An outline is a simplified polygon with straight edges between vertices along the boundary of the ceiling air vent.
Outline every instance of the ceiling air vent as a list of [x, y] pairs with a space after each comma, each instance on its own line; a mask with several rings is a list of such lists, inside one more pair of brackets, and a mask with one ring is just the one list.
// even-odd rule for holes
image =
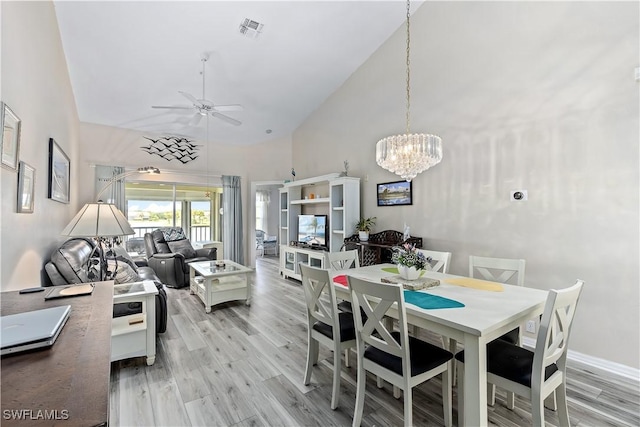
[[240, 23], [239, 29], [240, 33], [249, 38], [253, 38], [254, 39], [258, 37], [261, 33], [264, 24], [259, 23], [248, 18], [245, 18], [241, 24]]

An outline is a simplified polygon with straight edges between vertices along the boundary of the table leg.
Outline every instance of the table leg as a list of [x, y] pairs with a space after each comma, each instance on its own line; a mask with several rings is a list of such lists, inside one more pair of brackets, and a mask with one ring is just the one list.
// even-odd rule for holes
[[465, 335], [464, 342], [465, 355], [464, 374], [464, 425], [473, 426], [486, 426], [488, 422], [487, 403], [487, 383], [486, 360], [486, 342], [479, 340], [478, 336]]
[[204, 288], [205, 286], [204, 293], [204, 298], [205, 310], [206, 314], [211, 312], [212, 300], [212, 294], [211, 296], [213, 284], [213, 279], [209, 278], [207, 278], [204, 283]]
[[251, 304], [251, 299], [252, 295], [251, 290], [251, 281], [249, 275], [250, 274], [245, 274], [246, 286], [247, 297], [245, 303], [248, 306], [252, 305]]

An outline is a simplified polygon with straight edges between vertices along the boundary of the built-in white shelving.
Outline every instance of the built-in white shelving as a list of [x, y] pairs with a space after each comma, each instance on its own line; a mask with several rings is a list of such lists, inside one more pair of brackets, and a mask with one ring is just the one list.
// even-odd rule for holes
[[300, 280], [299, 262], [321, 268], [326, 268], [325, 251], [311, 249], [295, 246], [290, 243], [298, 241], [298, 215], [305, 214], [328, 215], [328, 250], [332, 252], [340, 250], [345, 238], [349, 236], [360, 216], [360, 178], [352, 177], [342, 177], [337, 174], [331, 174], [287, 183], [280, 190], [280, 209], [281, 207], [279, 234], [280, 248], [280, 272], [285, 278], [290, 277]]

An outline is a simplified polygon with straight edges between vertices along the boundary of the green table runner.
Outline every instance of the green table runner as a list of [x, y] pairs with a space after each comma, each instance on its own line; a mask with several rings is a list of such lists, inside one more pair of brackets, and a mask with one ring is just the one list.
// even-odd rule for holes
[[465, 307], [465, 305], [457, 301], [423, 292], [405, 290], [404, 295], [405, 303], [412, 304], [424, 309], [432, 309], [455, 308]]

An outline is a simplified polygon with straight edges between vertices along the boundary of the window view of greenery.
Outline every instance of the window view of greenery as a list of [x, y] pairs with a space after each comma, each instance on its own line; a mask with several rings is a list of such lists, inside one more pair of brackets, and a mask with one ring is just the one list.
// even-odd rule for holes
[[145, 183], [126, 183], [127, 217], [138, 238], [160, 227], [182, 227], [190, 240], [194, 241], [221, 240], [221, 218], [219, 213], [221, 189], [171, 184]]

